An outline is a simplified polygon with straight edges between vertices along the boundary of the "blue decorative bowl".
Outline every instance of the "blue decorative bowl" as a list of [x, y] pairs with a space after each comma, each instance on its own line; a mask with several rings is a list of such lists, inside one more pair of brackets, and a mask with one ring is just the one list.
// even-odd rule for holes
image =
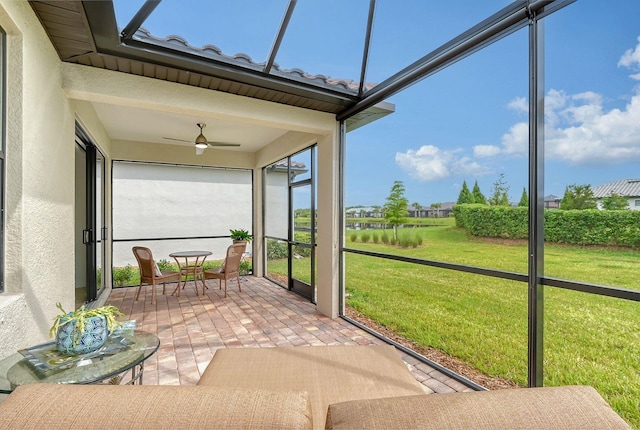
[[[101, 347], [106, 341], [108, 334], [107, 322], [105, 316], [93, 316], [85, 319], [83, 332], [77, 335], [74, 322], [67, 323], [59, 327], [56, 338], [56, 347], [58, 351], [68, 355], [76, 355], [89, 353]], [[62, 319], [61, 324], [66, 320]]]

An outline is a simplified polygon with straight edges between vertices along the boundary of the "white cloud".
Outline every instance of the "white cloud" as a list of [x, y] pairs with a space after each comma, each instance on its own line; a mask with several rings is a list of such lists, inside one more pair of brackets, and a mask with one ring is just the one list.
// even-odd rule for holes
[[573, 164], [613, 164], [632, 161], [640, 161], [640, 92], [633, 95], [630, 102], [622, 109], [613, 109], [605, 112], [602, 105], [602, 97], [592, 93], [586, 93], [567, 98], [567, 106], [559, 106], [556, 113], [563, 120], [554, 127], [546, 126], [546, 153], [549, 158], [566, 160]]
[[515, 111], [521, 112], [528, 113], [529, 110], [528, 101], [526, 97], [518, 97], [510, 102], [508, 105], [509, 108]]
[[501, 153], [501, 149], [497, 146], [493, 145], [477, 145], [473, 147], [474, 156], [481, 158], [492, 157], [497, 155]]
[[618, 66], [622, 66], [630, 68], [636, 67], [640, 66], [640, 35], [637, 39], [638, 43], [634, 49], [628, 49], [623, 55], [618, 62]]
[[425, 145], [416, 150], [409, 150], [403, 153], [397, 152], [395, 158], [397, 165], [418, 180], [426, 182], [442, 180], [455, 175], [479, 175], [488, 173], [489, 169], [472, 160], [468, 157], [460, 156], [461, 150], [442, 150], [435, 146], [431, 145]]
[[[640, 88], [631, 98], [630, 102], [622, 109], [605, 110], [603, 96], [594, 92], [586, 92], [570, 95], [563, 91], [551, 89], [545, 97], [545, 154], [548, 159], [565, 160], [572, 164], [612, 164], [640, 160]], [[528, 151], [528, 125], [525, 121], [514, 124], [502, 137], [500, 145], [479, 145], [474, 147], [474, 156], [479, 157], [494, 157], [500, 155], [525, 156]], [[520, 103], [519, 99], [515, 99], [516, 104]]]
[[[638, 43], [634, 49], [629, 49], [623, 54], [618, 63], [618, 67], [622, 66], [628, 68], [632, 70], [640, 70], [640, 35], [637, 39]], [[630, 78], [634, 80], [640, 80], [640, 73], [639, 73], [629, 75]]]

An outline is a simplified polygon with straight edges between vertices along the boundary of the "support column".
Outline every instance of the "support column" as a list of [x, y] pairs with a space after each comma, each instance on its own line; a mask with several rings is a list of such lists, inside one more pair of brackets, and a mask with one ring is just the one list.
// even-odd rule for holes
[[317, 213], [317, 274], [317, 308], [319, 312], [332, 318], [338, 318], [339, 302], [339, 212], [340, 208], [339, 201], [339, 158], [338, 125], [337, 122], [334, 132], [319, 139], [317, 149], [317, 194], [318, 198]]
[[529, 185], [529, 253], [528, 276], [528, 386], [535, 387], [543, 385], [543, 360], [544, 292], [540, 280], [544, 273], [544, 138], [544, 67], [543, 24], [534, 14], [530, 16], [529, 31]]

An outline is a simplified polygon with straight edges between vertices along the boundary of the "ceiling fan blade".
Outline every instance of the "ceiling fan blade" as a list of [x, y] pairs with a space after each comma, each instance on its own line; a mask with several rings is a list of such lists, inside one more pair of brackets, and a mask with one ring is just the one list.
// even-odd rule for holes
[[202, 155], [204, 152], [205, 148], [200, 148], [196, 147], [196, 155]]
[[170, 140], [178, 141], [182, 142], [193, 143], [193, 141], [189, 140], [178, 139], [174, 138], [167, 137], [163, 137], [163, 139]]
[[233, 143], [216, 142], [208, 142], [206, 143], [210, 146], [229, 147], [238, 147], [242, 145]]

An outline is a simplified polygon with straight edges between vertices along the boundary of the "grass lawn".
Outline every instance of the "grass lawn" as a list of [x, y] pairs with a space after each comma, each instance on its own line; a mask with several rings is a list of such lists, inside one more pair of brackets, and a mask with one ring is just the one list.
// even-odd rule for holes
[[[346, 254], [346, 282], [347, 304], [383, 325], [423, 346], [435, 347], [474, 366], [488, 375], [507, 378], [526, 386], [527, 374], [527, 285], [523, 283], [353, 254]], [[545, 291], [545, 354], [544, 363], [545, 385], [585, 384], [594, 386], [621, 416], [636, 428], [640, 428], [640, 303], [547, 287]], [[527, 272], [527, 242], [484, 241], [467, 237], [464, 231], [452, 226], [452, 219], [449, 224], [415, 228], [410, 232], [422, 236], [423, 246], [403, 249], [380, 243], [351, 242], [347, 232], [347, 247], [523, 273]], [[635, 268], [640, 267], [640, 253], [627, 250], [583, 248], [547, 245], [545, 249], [545, 272], [547, 276], [640, 290]], [[279, 272], [279, 262], [269, 262], [270, 272]]]

